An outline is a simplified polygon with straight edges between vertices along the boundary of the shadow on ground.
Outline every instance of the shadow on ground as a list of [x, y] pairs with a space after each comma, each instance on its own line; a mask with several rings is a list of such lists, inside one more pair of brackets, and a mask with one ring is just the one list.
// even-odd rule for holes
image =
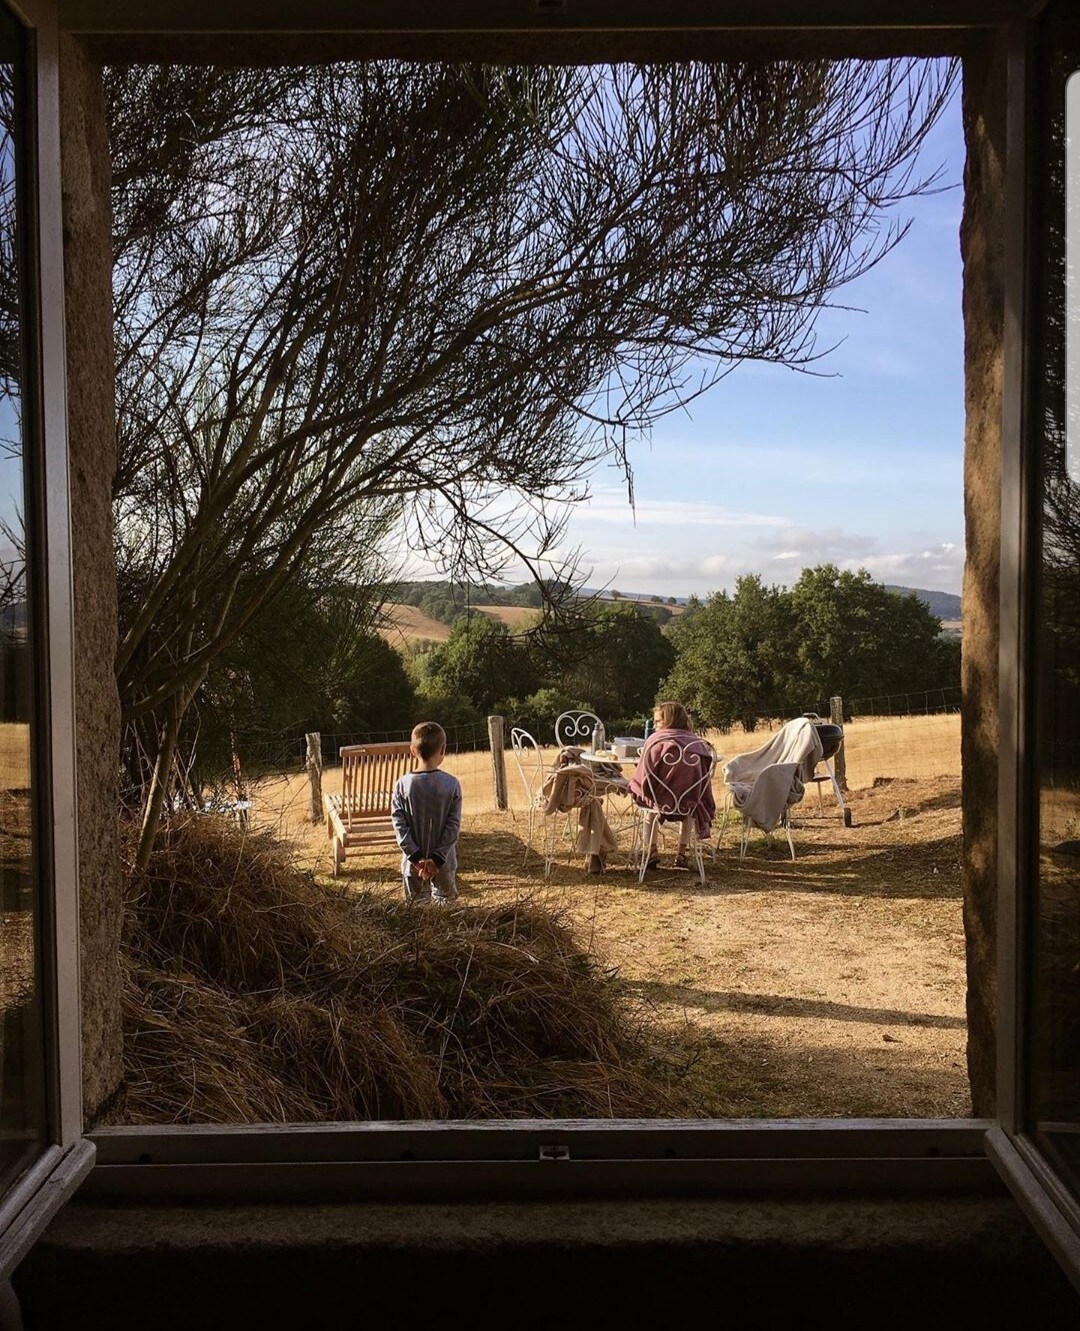
[[820, 1018], [824, 1020], [868, 1023], [892, 1027], [905, 1026], [963, 1030], [967, 1024], [962, 1017], [854, 1005], [785, 995], [705, 990], [682, 985], [651, 981], [622, 981], [625, 991], [654, 1002], [691, 1007], [707, 1012], [730, 1011], [789, 1018]]

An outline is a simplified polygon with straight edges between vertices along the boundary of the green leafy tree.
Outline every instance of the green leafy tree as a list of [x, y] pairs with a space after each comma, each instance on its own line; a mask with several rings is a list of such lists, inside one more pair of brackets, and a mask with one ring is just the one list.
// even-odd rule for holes
[[505, 624], [482, 614], [456, 624], [446, 642], [434, 646], [424, 656], [424, 674], [419, 686], [426, 697], [436, 699], [463, 698], [483, 715], [492, 711], [497, 700], [509, 697], [524, 697], [534, 692], [544, 681], [536, 653], [526, 641], [513, 635]]
[[294, 583], [273, 600], [215, 661], [186, 720], [185, 749], [194, 755], [193, 775], [198, 783], [216, 784], [225, 772], [237, 773], [297, 743], [302, 733], [403, 729], [414, 722], [415, 693], [400, 655], [373, 630], [373, 598], [346, 586], [317, 593]]
[[900, 595], [889, 591], [864, 570], [842, 571], [832, 564], [804, 570], [790, 592], [794, 623], [792, 681], [799, 680], [812, 700], [837, 694], [853, 699], [941, 687], [958, 681], [947, 676], [956, 652], [939, 639], [941, 623], [914, 594]]
[[644, 613], [634, 604], [624, 603], [599, 605], [593, 616], [587, 632], [581, 636], [579, 664], [568, 672], [567, 689], [591, 701], [591, 710], [606, 718], [623, 718], [649, 709], [655, 700], [659, 684], [675, 663], [675, 650], [655, 619]]
[[751, 730], [763, 714], [800, 713], [839, 693], [847, 700], [951, 687], [959, 683], [959, 644], [940, 635], [940, 622], [914, 595], [900, 596], [877, 584], [864, 569], [855, 574], [824, 564], [804, 571], [793, 588], [767, 587], [757, 575], [740, 578], [733, 594], [717, 593], [700, 604], [693, 601], [671, 630], [678, 659], [662, 690], [686, 703], [699, 723], [723, 729], [738, 721]]
[[649, 618], [662, 627], [668, 624], [673, 617], [671, 612], [664, 604], [639, 603], [637, 608], [642, 615]]
[[675, 665], [662, 687], [663, 693], [686, 704], [699, 725], [727, 729], [737, 721], [752, 730], [765, 701], [786, 705], [790, 678], [786, 657], [792, 638], [792, 616], [789, 596], [782, 588], [766, 586], [757, 574], [740, 578], [732, 595], [722, 591], [699, 604], [693, 597], [686, 613], [672, 625], [671, 640], [677, 654]]
[[545, 686], [524, 699], [509, 698], [500, 702], [499, 709], [505, 717], [509, 727], [517, 726], [526, 729], [542, 745], [552, 741], [556, 719], [565, 711], [593, 711], [593, 706], [558, 686]]

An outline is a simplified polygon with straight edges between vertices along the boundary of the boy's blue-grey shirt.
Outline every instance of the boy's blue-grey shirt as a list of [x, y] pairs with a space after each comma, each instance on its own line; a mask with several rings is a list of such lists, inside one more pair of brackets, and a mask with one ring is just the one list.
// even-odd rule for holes
[[394, 788], [391, 801], [391, 822], [405, 861], [415, 862], [428, 857], [441, 866], [447, 864], [452, 868], [456, 868], [456, 845], [461, 825], [462, 795], [460, 783], [456, 778], [440, 769], [415, 771], [400, 778]]

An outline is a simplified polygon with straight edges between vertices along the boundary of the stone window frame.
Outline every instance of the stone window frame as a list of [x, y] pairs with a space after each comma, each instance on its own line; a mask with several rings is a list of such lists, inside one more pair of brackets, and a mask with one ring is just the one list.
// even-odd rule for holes
[[[1016, 945], [1024, 930], [1015, 890], [1023, 854], [1025, 792], [1021, 787], [1024, 624], [1021, 441], [1024, 432], [1025, 148], [1032, 127], [1023, 79], [1030, 64], [1035, 0], [876, 0], [871, 17], [859, 0], [669, 0], [661, 23], [654, 5], [635, 0], [569, 0], [541, 5], [535, 0], [461, 0], [450, 19], [436, 0], [419, 0], [403, 20], [396, 0], [368, 0], [360, 30], [353, 0], [307, 0], [303, 32], [296, 28], [296, 5], [279, 0], [103, 0], [27, 0], [40, 26], [39, 59], [55, 49], [47, 19], [55, 12], [75, 60], [289, 60], [399, 53], [455, 57], [483, 41], [489, 58], [517, 58], [532, 51], [557, 59], [582, 58], [601, 47], [606, 58], [699, 56], [715, 40], [727, 55], [943, 55], [975, 51], [989, 71], [985, 110], [1009, 108], [1008, 172], [999, 160], [1004, 144], [991, 141], [987, 155], [1006, 203], [1003, 227], [1003, 383], [987, 385], [990, 399], [1003, 405], [986, 430], [1002, 456], [986, 492], [997, 490], [1001, 510], [989, 523], [991, 584], [1002, 570], [1000, 601], [986, 597], [987, 625], [1000, 636], [1000, 697], [995, 715], [997, 840], [983, 880], [999, 882], [997, 995], [1000, 1004], [997, 1120], [737, 1120], [698, 1122], [559, 1122], [273, 1125], [233, 1128], [102, 1128], [89, 1137], [98, 1159], [87, 1188], [107, 1196], [306, 1196], [511, 1191], [673, 1191], [778, 1187], [964, 1187], [986, 1183], [992, 1160], [1064, 1257], [1080, 1272], [1080, 1210], [1050, 1190], [1023, 1152], [1023, 1116], [1016, 1070], [1023, 1057], [1023, 1025], [1015, 1020], [1023, 982]], [[71, 758], [75, 731], [56, 711], [65, 682], [54, 673], [54, 747]], [[57, 864], [57, 885], [71, 905], [73, 831]], [[71, 578], [57, 516], [49, 580]], [[70, 990], [63, 1053], [68, 1094], [79, 1058], [72, 1041]], [[993, 1019], [991, 974], [980, 1020]], [[64, 625], [58, 612], [52, 637], [64, 651]], [[89, 297], [66, 287], [70, 337], [73, 299]], [[1008, 94], [999, 74], [1007, 46]], [[66, 472], [66, 459], [53, 458], [56, 476]], [[61, 381], [52, 408], [64, 401]]]

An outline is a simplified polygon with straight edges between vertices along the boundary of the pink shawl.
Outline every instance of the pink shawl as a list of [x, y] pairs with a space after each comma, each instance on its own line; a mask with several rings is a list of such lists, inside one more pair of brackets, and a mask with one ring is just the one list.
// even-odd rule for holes
[[[713, 755], [708, 746], [690, 730], [662, 729], [649, 735], [628, 786], [636, 803], [645, 808], [658, 809], [661, 813], [675, 816], [676, 803], [683, 812], [694, 816], [698, 837], [705, 838], [709, 836], [716, 807], [711, 781], [702, 782], [702, 763], [711, 764]], [[688, 807], [687, 798], [696, 787], [698, 793], [693, 807]], [[681, 750], [683, 761], [677, 761]]]

